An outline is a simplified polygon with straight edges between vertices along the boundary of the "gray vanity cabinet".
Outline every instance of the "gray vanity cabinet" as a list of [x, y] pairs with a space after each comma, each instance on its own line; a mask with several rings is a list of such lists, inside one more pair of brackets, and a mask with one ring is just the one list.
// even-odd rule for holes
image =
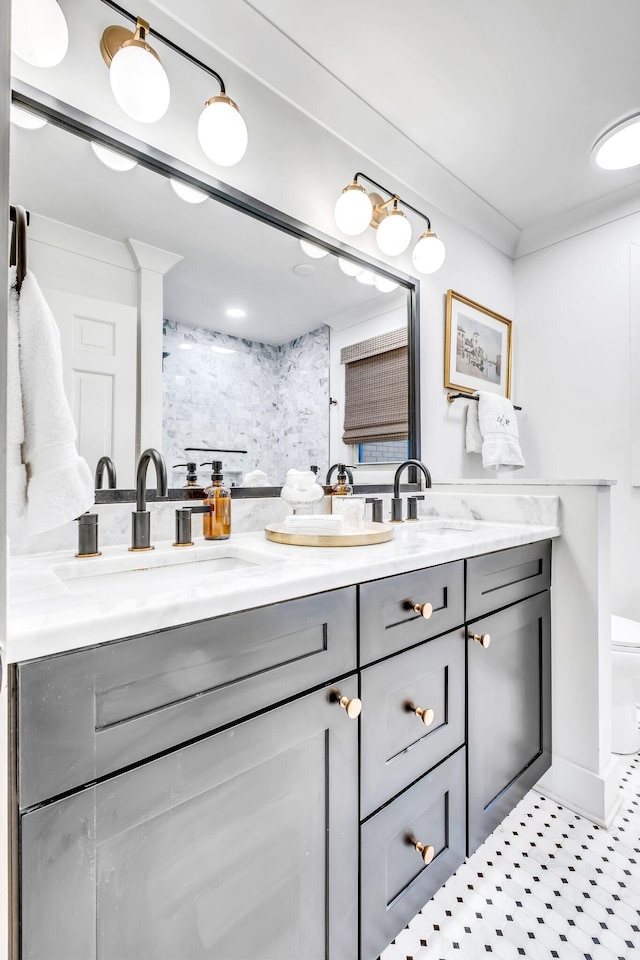
[[[493, 614], [469, 623], [467, 674], [468, 696], [468, 853], [472, 853], [495, 828], [551, 765], [551, 643], [549, 590], [544, 591]], [[489, 634], [491, 643], [486, 648], [470, 638]], [[501, 559], [505, 561], [510, 551], [503, 551]]]
[[232, 960], [343, 960], [357, 957], [358, 788], [357, 726], [335, 700], [336, 692], [353, 698], [358, 690], [355, 676], [334, 687], [329, 686], [29, 812], [22, 817], [22, 960]]

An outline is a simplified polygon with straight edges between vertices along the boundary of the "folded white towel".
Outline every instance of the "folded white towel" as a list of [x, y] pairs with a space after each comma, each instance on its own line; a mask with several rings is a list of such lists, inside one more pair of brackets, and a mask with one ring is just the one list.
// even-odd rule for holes
[[33, 274], [28, 272], [22, 284], [18, 302], [19, 360], [24, 426], [22, 461], [27, 467], [26, 533], [33, 534], [52, 529], [74, 519], [91, 507], [94, 502], [93, 478], [85, 460], [78, 455], [75, 445], [76, 431], [63, 384], [60, 338], [56, 323]]
[[335, 515], [324, 515], [295, 515], [287, 516], [284, 522], [285, 532], [299, 534], [322, 535], [341, 535], [344, 531], [345, 522], [343, 516]]
[[24, 438], [24, 422], [22, 408], [22, 394], [20, 378], [18, 302], [16, 287], [16, 267], [11, 267], [9, 275], [9, 295], [7, 357], [7, 522], [9, 535], [17, 533], [21, 526], [26, 508], [26, 495], [27, 479], [25, 467], [22, 461], [22, 445]]
[[479, 406], [479, 402], [473, 401], [467, 405], [466, 419], [465, 442], [466, 453], [482, 453], [482, 436], [480, 432], [478, 410]]
[[509, 471], [523, 467], [525, 464], [520, 447], [517, 420], [513, 405], [507, 398], [483, 391], [479, 392], [478, 411], [479, 430], [482, 436], [482, 454], [484, 467], [499, 472]]

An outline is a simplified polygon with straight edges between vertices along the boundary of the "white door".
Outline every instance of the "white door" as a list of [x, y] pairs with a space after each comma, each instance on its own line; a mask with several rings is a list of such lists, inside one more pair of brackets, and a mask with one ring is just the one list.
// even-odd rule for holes
[[78, 449], [93, 472], [100, 457], [107, 454], [116, 466], [118, 487], [132, 487], [135, 467], [137, 346], [137, 308], [130, 306], [86, 297], [52, 289], [44, 289], [43, 293], [51, 309], [61, 334], [64, 384], [76, 427]]

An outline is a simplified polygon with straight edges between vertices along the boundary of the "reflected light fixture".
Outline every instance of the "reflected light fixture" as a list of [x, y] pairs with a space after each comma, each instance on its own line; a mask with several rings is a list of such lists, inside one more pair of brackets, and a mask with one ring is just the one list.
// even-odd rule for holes
[[34, 66], [45, 68], [56, 66], [63, 60], [68, 48], [68, 28], [63, 12], [56, 0], [17, 0], [12, 5], [12, 50], [22, 60]]
[[225, 312], [226, 316], [232, 318], [242, 318], [246, 316], [246, 310], [239, 308], [228, 308]]
[[11, 104], [10, 107], [10, 119], [11, 123], [24, 129], [31, 130], [39, 129], [46, 125], [47, 120], [44, 118]]
[[116, 151], [112, 150], [94, 142], [91, 142], [91, 146], [95, 154], [102, 163], [114, 171], [123, 172], [131, 170], [138, 165], [136, 161]]
[[399, 284], [396, 282], [386, 277], [376, 274], [374, 276], [374, 286], [379, 292], [388, 293], [398, 288]]
[[364, 271], [364, 267], [342, 257], [338, 257], [338, 264], [341, 271], [346, 275], [350, 277], [356, 277]]
[[[345, 187], [335, 206], [335, 220], [338, 227], [345, 234], [353, 236], [363, 233], [369, 226], [376, 230], [376, 240], [379, 249], [388, 256], [396, 256], [405, 251], [411, 242], [412, 226], [399, 204], [426, 221], [427, 229], [420, 237], [413, 251], [412, 262], [417, 272], [427, 274], [439, 269], [445, 258], [445, 247], [439, 237], [432, 231], [430, 219], [423, 213], [361, 172], [356, 172], [352, 182]], [[359, 177], [389, 196], [387, 200], [376, 191], [368, 194], [359, 181]]]
[[[149, 24], [141, 18], [134, 16], [112, 0], [101, 1], [137, 26], [134, 33], [121, 26], [110, 26], [103, 33], [100, 45], [103, 58], [109, 67], [112, 90], [119, 105], [132, 119], [147, 123], [158, 121], [165, 113], [169, 105], [170, 95], [169, 81], [157, 53], [148, 43]], [[236, 103], [227, 95], [223, 79], [216, 71], [187, 52], [165, 36], [153, 30], [153, 37], [213, 78], [219, 86], [221, 92], [207, 100], [198, 122], [197, 133], [202, 150], [209, 159], [220, 166], [232, 166], [244, 156], [248, 142], [247, 127]]]
[[208, 200], [208, 194], [200, 190], [173, 178], [170, 178], [170, 183], [173, 190], [178, 197], [184, 201], [191, 204], [198, 204]]
[[312, 259], [321, 259], [328, 255], [329, 251], [310, 242], [300, 238], [300, 245], [304, 253]]
[[375, 285], [375, 276], [372, 271], [364, 269], [359, 273], [357, 274], [356, 279], [359, 282], [365, 285]]
[[597, 165], [606, 170], [618, 170], [625, 169], [640, 164], [640, 113], [636, 113], [611, 127], [600, 136], [592, 149], [592, 155]]

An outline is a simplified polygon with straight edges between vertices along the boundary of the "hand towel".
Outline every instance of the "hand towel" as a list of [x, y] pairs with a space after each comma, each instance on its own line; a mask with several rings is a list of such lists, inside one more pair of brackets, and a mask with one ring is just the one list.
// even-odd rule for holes
[[336, 515], [295, 515], [287, 516], [284, 522], [285, 532], [297, 534], [322, 535], [340, 535], [344, 533], [344, 517]]
[[473, 401], [467, 405], [466, 417], [465, 444], [466, 452], [471, 453], [482, 453], [482, 436], [480, 432], [478, 409], [479, 407], [479, 402]]
[[500, 473], [523, 467], [525, 464], [520, 447], [517, 420], [513, 405], [507, 398], [483, 391], [479, 392], [478, 411], [479, 426], [482, 437], [482, 455], [484, 467]]
[[9, 281], [7, 359], [7, 523], [9, 535], [15, 534], [21, 528], [26, 508], [26, 494], [27, 480], [26, 471], [22, 459], [22, 445], [24, 438], [24, 423], [22, 407], [22, 394], [20, 377], [18, 299], [16, 287], [16, 266], [10, 268]]
[[21, 288], [18, 303], [19, 361], [24, 429], [22, 460], [27, 469], [27, 497], [25, 529], [28, 534], [37, 534], [64, 524], [88, 510], [94, 503], [93, 477], [85, 460], [78, 455], [75, 444], [76, 430], [63, 385], [61, 345], [57, 325], [33, 274], [28, 271]]

